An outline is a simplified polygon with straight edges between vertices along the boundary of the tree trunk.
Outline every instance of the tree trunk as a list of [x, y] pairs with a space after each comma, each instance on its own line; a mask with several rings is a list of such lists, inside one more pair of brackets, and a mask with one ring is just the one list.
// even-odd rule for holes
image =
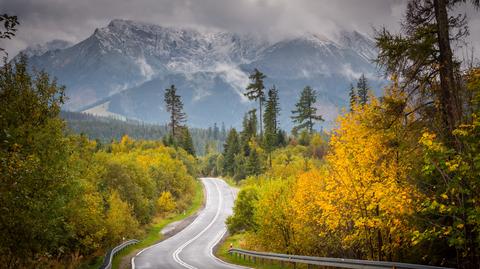
[[260, 138], [264, 137], [263, 136], [263, 132], [262, 119], [262, 101], [260, 97], [259, 99], [259, 114], [260, 120], [259, 125], [260, 123]]
[[447, 8], [447, 0], [434, 0], [435, 15], [437, 23], [437, 30], [439, 50], [440, 54], [439, 56], [440, 90], [439, 94], [441, 111], [442, 115], [442, 120], [446, 130], [445, 138], [448, 144], [458, 149], [460, 145], [456, 142], [452, 132], [458, 125], [460, 118], [460, 108], [458, 98], [458, 89], [455, 80], [454, 71], [453, 56], [450, 44], [449, 28]]

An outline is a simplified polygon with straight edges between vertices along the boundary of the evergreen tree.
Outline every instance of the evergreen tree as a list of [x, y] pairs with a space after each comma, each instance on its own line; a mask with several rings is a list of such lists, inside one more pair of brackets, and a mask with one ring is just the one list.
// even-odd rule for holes
[[216, 122], [214, 123], [213, 132], [213, 139], [215, 139], [215, 140], [219, 139], [220, 131], [218, 127]]
[[259, 102], [259, 116], [260, 130], [260, 134], [261, 138], [263, 135], [262, 120], [262, 106], [265, 99], [264, 89], [265, 89], [263, 80], [267, 77], [257, 69], [255, 68], [253, 73], [249, 76], [251, 83], [247, 86], [246, 91], [244, 94], [250, 100], [254, 100]]
[[238, 134], [235, 128], [232, 128], [229, 132], [227, 137], [226, 142], [224, 145], [224, 166], [223, 171], [227, 174], [233, 176], [235, 171], [235, 156], [239, 154], [240, 152], [240, 146]]
[[368, 94], [369, 88], [367, 80], [364, 74], [362, 74], [357, 83], [358, 95], [358, 100], [359, 104], [364, 105], [368, 103]]
[[280, 110], [279, 103], [278, 90], [273, 86], [268, 92], [268, 98], [265, 109], [264, 124], [265, 129], [264, 142], [263, 140], [266, 151], [269, 155], [277, 144], [278, 119]]
[[[409, 0], [407, 7], [406, 14], [402, 28], [402, 33], [394, 34], [384, 28], [377, 32], [376, 41], [379, 52], [377, 62], [386, 69], [386, 73], [402, 79], [398, 86], [404, 91], [408, 93], [406, 103], [414, 104], [416, 111], [431, 119], [433, 125], [441, 125], [436, 127], [444, 140], [448, 145], [460, 149], [460, 145], [452, 133], [458, 125], [462, 117], [462, 97], [466, 95], [461, 92], [462, 88], [456, 78], [460, 77], [459, 70], [459, 63], [454, 60], [450, 44], [452, 42], [463, 42], [463, 39], [468, 32], [466, 26], [466, 17], [460, 14], [450, 15], [449, 12], [455, 12], [459, 3], [467, 2], [458, 0], [452, 1], [443, 0], [421, 1]], [[478, 0], [470, 1], [478, 8], [480, 4]], [[400, 117], [409, 112], [399, 111]], [[426, 85], [433, 85], [427, 88]], [[436, 111], [430, 114], [429, 111]]]
[[310, 86], [306, 86], [301, 94], [300, 99], [296, 105], [296, 110], [292, 111], [292, 117], [293, 121], [296, 125], [294, 126], [294, 130], [307, 129], [310, 133], [313, 131], [314, 121], [323, 121], [322, 115], [317, 115], [317, 108], [314, 106], [316, 101], [316, 91], [311, 88]]
[[169, 125], [171, 129], [171, 136], [175, 138], [180, 134], [176, 131], [183, 127], [183, 124], [186, 120], [186, 116], [183, 110], [183, 104], [180, 96], [176, 94], [176, 89], [174, 85], [171, 85], [171, 87], [165, 90], [164, 100], [166, 105], [167, 110], [170, 114], [170, 121]]
[[227, 136], [227, 134], [224, 122], [222, 122], [221, 129], [221, 134], [220, 132], [221, 137], [220, 140], [226, 140]]
[[192, 138], [189, 130], [187, 127], [183, 127], [185, 128], [182, 128], [181, 141], [180, 146], [191, 155], [195, 156], [195, 151]]
[[248, 176], [249, 175], [253, 175], [257, 176], [262, 173], [261, 162], [260, 157], [256, 149], [253, 149], [248, 157], [248, 158], [245, 169]]
[[350, 86], [350, 90], [349, 94], [350, 100], [350, 111], [354, 111], [353, 110], [354, 105], [357, 103], [357, 96], [356, 91], [353, 85], [351, 83]]
[[211, 138], [215, 135], [213, 135], [213, 131], [212, 127], [209, 126], [207, 130], [207, 138]]
[[287, 144], [287, 135], [285, 131], [279, 129], [277, 132], [277, 136], [276, 140], [278, 148], [279, 147], [285, 147]]
[[245, 113], [242, 125], [243, 129], [240, 135], [241, 137], [241, 145], [242, 151], [244, 156], [248, 156], [250, 153], [250, 147], [249, 143], [251, 139], [255, 139], [257, 134], [257, 124], [256, 109], [253, 109]]

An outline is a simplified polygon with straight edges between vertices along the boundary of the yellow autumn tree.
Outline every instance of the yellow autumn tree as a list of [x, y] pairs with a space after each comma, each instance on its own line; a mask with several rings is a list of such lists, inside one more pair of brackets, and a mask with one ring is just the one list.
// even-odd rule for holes
[[382, 105], [374, 96], [370, 96], [371, 103], [355, 107], [352, 112], [338, 118], [338, 127], [334, 132], [330, 141], [330, 150], [326, 157], [328, 168], [328, 173], [312, 171], [299, 177], [294, 202], [300, 223], [307, 223], [314, 219], [318, 236], [332, 240], [338, 240], [343, 249], [330, 248], [333, 253], [338, 252], [361, 258], [392, 260], [400, 248], [406, 248], [409, 244], [406, 234], [411, 232], [408, 221], [414, 210], [417, 193], [407, 181], [408, 163], [402, 162], [402, 150], [395, 144], [400, 144], [401, 138], [392, 126], [401, 122], [390, 123], [390, 128], [383, 128]]
[[259, 248], [265, 250], [274, 251], [282, 253], [298, 253], [298, 247], [293, 226], [295, 219], [295, 213], [290, 202], [293, 192], [290, 187], [291, 183], [287, 180], [266, 180], [262, 185], [258, 192], [258, 200], [255, 206], [254, 212], [254, 219], [257, 226], [255, 233], [256, 240]]
[[113, 191], [110, 196], [108, 200], [109, 208], [107, 212], [105, 221], [109, 236], [108, 239], [112, 244], [118, 243], [124, 239], [134, 237], [138, 231], [140, 225], [133, 215], [132, 207], [121, 199], [117, 191]]
[[162, 192], [160, 196], [157, 201], [156, 205], [157, 207], [157, 211], [161, 214], [167, 213], [172, 211], [176, 208], [176, 204], [174, 199], [170, 192], [166, 191], [167, 192]]

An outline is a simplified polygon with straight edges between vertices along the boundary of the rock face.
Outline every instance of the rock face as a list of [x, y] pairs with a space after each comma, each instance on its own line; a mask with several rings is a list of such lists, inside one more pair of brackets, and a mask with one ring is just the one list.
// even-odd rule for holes
[[[113, 20], [107, 27], [96, 29], [90, 37], [74, 45], [61, 41], [53, 41], [46, 45], [24, 50], [32, 65], [38, 69], [44, 69], [58, 78], [59, 82], [67, 86], [68, 101], [64, 109], [79, 111], [100, 111], [151, 122], [165, 122], [167, 118], [164, 108], [163, 92], [170, 84], [175, 84], [183, 98], [190, 125], [201, 127], [209, 126], [216, 122], [223, 122], [227, 125], [239, 126], [244, 112], [256, 105], [246, 100], [242, 94], [248, 82], [248, 74], [256, 67], [267, 75], [266, 84], [268, 88], [274, 83], [279, 90], [282, 109], [281, 113], [283, 128], [290, 128], [290, 114], [301, 90], [307, 84], [317, 90], [319, 111], [329, 120], [323, 125], [328, 127], [335, 116], [347, 103], [349, 84], [353, 82], [363, 73], [369, 77], [374, 89], [380, 86], [383, 80], [376, 79], [378, 72], [371, 61], [376, 55], [373, 40], [357, 32], [342, 32], [335, 41], [319, 35], [309, 33], [273, 42], [258, 37], [218, 31], [200, 31], [192, 29], [167, 27], [124, 20]], [[95, 109], [98, 105], [103, 109]]]

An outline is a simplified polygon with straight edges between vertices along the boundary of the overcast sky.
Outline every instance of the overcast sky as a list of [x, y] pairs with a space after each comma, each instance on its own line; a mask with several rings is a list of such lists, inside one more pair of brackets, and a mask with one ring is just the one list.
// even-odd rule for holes
[[[1, 41], [0, 47], [6, 48], [11, 57], [29, 45], [43, 43], [55, 39], [61, 39], [73, 42], [78, 42], [88, 37], [97, 28], [105, 27], [110, 20], [118, 18], [148, 22], [166, 26], [179, 26], [213, 28], [237, 32], [252, 32], [274, 38], [280, 38], [284, 36], [308, 31], [333, 37], [339, 29], [356, 30], [371, 35], [374, 27], [378, 28], [384, 26], [392, 30], [398, 30], [407, 0], [0, 0], [0, 12], [18, 16], [20, 24], [17, 35], [13, 40]], [[480, 47], [480, 12], [475, 12], [472, 8], [464, 6], [459, 11], [469, 11], [471, 38], [477, 52]]]

